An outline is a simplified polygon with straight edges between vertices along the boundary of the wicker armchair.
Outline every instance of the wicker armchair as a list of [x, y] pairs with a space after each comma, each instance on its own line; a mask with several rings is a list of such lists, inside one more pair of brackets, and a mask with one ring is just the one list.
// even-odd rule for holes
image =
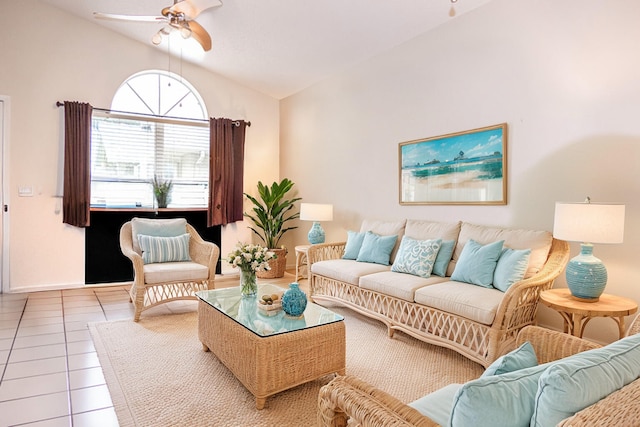
[[[423, 426], [439, 426], [435, 422], [399, 400], [367, 383], [352, 376], [342, 376], [335, 379], [320, 389], [318, 404], [318, 426], [341, 427], [345, 426], [372, 427], [392, 426], [396, 427]], [[583, 426], [615, 427], [637, 425], [640, 415], [640, 379], [638, 379], [561, 422], [560, 426], [578, 427]], [[560, 359], [582, 351], [600, 347], [592, 342], [563, 333], [535, 326], [527, 326], [520, 331], [517, 337], [517, 346], [529, 340], [533, 346], [540, 364]], [[628, 335], [640, 332], [640, 317], [638, 315], [628, 330]]]
[[[214, 285], [216, 266], [220, 252], [218, 246], [202, 239], [195, 229], [191, 225], [186, 224], [187, 233], [190, 234], [189, 245], [189, 254], [192, 262], [170, 262], [159, 264], [144, 264], [142, 257], [133, 247], [132, 222], [127, 222], [120, 229], [120, 245], [122, 253], [133, 263], [134, 280], [130, 290], [130, 300], [135, 306], [134, 321], [139, 321], [142, 312], [160, 304], [175, 300], [186, 299], [196, 299], [195, 292], [201, 290], [213, 289]], [[204, 272], [194, 275], [191, 267], [195, 267]], [[205, 272], [201, 266], [207, 267]]]

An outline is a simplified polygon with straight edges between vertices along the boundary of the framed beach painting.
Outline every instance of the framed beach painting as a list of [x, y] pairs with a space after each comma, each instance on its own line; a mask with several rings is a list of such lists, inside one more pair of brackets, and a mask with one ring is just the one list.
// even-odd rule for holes
[[404, 142], [399, 144], [399, 200], [401, 205], [444, 204], [475, 205], [503, 205], [507, 203], [507, 123], [418, 140]]

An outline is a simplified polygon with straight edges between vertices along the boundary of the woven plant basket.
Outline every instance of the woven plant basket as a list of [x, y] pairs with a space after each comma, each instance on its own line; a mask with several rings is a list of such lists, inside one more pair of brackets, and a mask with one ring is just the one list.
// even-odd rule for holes
[[268, 279], [275, 278], [280, 278], [284, 276], [286, 264], [287, 249], [269, 249], [273, 252], [278, 256], [276, 258], [269, 261], [269, 265], [271, 269], [267, 271], [257, 271], [256, 274], [258, 278]]

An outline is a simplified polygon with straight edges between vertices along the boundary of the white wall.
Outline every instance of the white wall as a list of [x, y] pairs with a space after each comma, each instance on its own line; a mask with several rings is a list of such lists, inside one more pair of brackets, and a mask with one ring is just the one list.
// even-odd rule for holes
[[[169, 62], [166, 52], [149, 44], [135, 43], [92, 22], [74, 17], [37, 0], [22, 0], [12, 3], [11, 12], [0, 14], [0, 38], [2, 45], [0, 72], [0, 94], [10, 97], [12, 106], [9, 158], [5, 159], [9, 169], [10, 243], [10, 290], [18, 291], [77, 286], [84, 284], [84, 230], [62, 224], [59, 199], [52, 197], [56, 194], [62, 110], [55, 106], [56, 101], [70, 100], [88, 102], [97, 107], [109, 108], [114, 93], [121, 83], [132, 74], [147, 69], [167, 69]], [[278, 178], [279, 108], [277, 100], [243, 87], [184, 61], [181, 74], [202, 94], [210, 116], [251, 120], [252, 126], [247, 129], [245, 188], [251, 193], [258, 180], [274, 180]], [[223, 257], [239, 239], [244, 241], [248, 235], [243, 225], [226, 227], [223, 233]], [[18, 185], [34, 186], [34, 197], [17, 197]], [[171, 71], [180, 70], [178, 59], [173, 58]]]
[[[281, 175], [295, 181], [305, 202], [334, 203], [334, 222], [323, 224], [329, 241], [345, 240], [347, 229], [357, 229], [363, 218], [424, 218], [443, 221], [462, 220], [481, 224], [552, 230], [555, 201], [582, 201], [588, 194], [595, 202], [619, 202], [627, 205], [624, 245], [596, 245], [595, 252], [610, 269], [607, 292], [640, 300], [640, 264], [636, 260], [640, 247], [640, 60], [637, 43], [640, 38], [640, 3], [634, 0], [563, 0], [496, 0], [365, 63], [281, 101]], [[508, 122], [508, 204], [504, 206], [401, 206], [398, 202], [398, 143], [501, 123]], [[611, 320], [599, 319], [590, 322], [585, 335], [608, 342], [616, 337], [617, 326]], [[560, 315], [542, 306], [539, 322], [561, 328]], [[289, 237], [289, 244], [305, 242], [309, 223], [300, 222], [300, 228]], [[578, 244], [572, 244], [572, 257], [579, 252]], [[555, 287], [567, 287], [562, 276]]]

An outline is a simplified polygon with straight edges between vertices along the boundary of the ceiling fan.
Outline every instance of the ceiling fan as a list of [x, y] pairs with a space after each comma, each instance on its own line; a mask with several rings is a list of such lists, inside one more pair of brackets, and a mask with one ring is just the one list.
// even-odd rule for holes
[[167, 36], [174, 30], [178, 30], [184, 39], [192, 37], [202, 46], [205, 51], [209, 51], [212, 45], [211, 38], [207, 31], [199, 24], [194, 20], [198, 15], [205, 10], [223, 5], [221, 0], [174, 0], [174, 5], [161, 9], [161, 16], [145, 16], [123, 15], [94, 12], [94, 17], [98, 19], [137, 22], [152, 22], [165, 24], [152, 38], [152, 43], [158, 45], [161, 43], [163, 36]]

